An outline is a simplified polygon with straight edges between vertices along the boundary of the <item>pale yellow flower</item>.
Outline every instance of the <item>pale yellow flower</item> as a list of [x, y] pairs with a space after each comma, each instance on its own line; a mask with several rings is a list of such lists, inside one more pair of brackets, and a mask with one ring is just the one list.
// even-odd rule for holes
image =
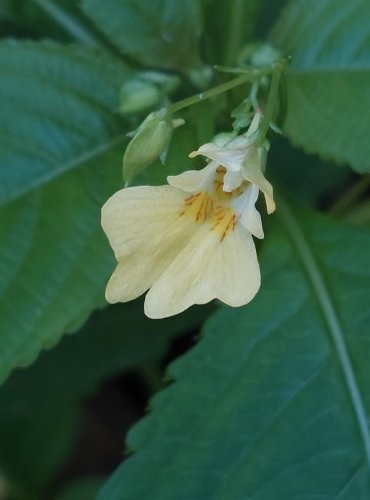
[[145, 299], [145, 314], [152, 318], [162, 318], [179, 313], [194, 304], [204, 304], [216, 298], [232, 306], [241, 306], [253, 299], [260, 286], [260, 271], [252, 235], [262, 239], [263, 233], [260, 215], [254, 206], [260, 189], [258, 184], [242, 179], [237, 187], [226, 192], [223, 185], [229, 169], [214, 160], [201, 171], [188, 171], [176, 176], [168, 177], [169, 185], [156, 187], [144, 186], [124, 189], [116, 193], [107, 201], [102, 210], [102, 226], [108, 237], [115, 254], [118, 264], [107, 286], [106, 299], [112, 303], [129, 301], [139, 296], [149, 289]]

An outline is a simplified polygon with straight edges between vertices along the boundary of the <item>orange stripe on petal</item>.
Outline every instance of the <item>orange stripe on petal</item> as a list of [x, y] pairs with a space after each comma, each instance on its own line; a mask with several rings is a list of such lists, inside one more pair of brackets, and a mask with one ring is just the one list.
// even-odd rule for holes
[[199, 192], [186, 198], [185, 201], [184, 207], [180, 214], [192, 218], [196, 222], [204, 222], [209, 216], [213, 209], [213, 201], [211, 197], [205, 192]]
[[210, 221], [212, 226], [212, 230], [216, 232], [220, 237], [220, 241], [222, 242], [228, 234], [234, 230], [237, 224], [239, 218], [235, 212], [230, 207], [220, 206], [215, 208], [214, 212]]

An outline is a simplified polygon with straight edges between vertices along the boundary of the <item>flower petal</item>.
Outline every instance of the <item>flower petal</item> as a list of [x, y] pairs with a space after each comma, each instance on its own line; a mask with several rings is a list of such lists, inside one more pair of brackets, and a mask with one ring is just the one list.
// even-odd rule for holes
[[146, 296], [144, 309], [147, 316], [154, 318], [162, 318], [179, 313], [194, 304], [202, 304], [216, 298], [232, 306], [240, 306], [249, 302], [256, 294], [260, 285], [260, 272], [253, 239], [249, 232], [239, 225], [221, 241], [216, 231], [212, 231], [210, 225], [204, 224], [196, 232], [182, 251], [154, 284]]
[[262, 224], [260, 213], [258, 211], [255, 207], [255, 204], [258, 198], [259, 192], [258, 188], [255, 184], [251, 184], [241, 198], [243, 197], [242, 204], [240, 208], [241, 215], [240, 222], [243, 226], [246, 229], [257, 238], [262, 239], [264, 238], [264, 234]]
[[223, 191], [229, 193], [238, 188], [242, 183], [244, 179], [240, 171], [235, 172], [226, 169], [226, 172], [223, 179], [223, 188], [222, 186]]
[[232, 171], [240, 171], [245, 155], [245, 147], [241, 148], [240, 147], [236, 148], [226, 146], [224, 147], [220, 147], [213, 143], [206, 143], [200, 147], [197, 151], [192, 152], [189, 156], [192, 158], [199, 155], [202, 155], [218, 163], [218, 165], [224, 166]]
[[186, 192], [190, 192], [201, 191], [205, 190], [210, 187], [213, 181], [214, 173], [218, 166], [217, 162], [210, 162], [207, 166], [200, 170], [194, 170], [186, 171], [178, 175], [174, 176], [168, 176], [167, 181], [172, 187], [178, 188]]
[[264, 194], [268, 213], [269, 214], [275, 211], [276, 207], [274, 200], [273, 193], [273, 187], [265, 177], [262, 171], [262, 166], [264, 165], [266, 152], [265, 148], [260, 147], [257, 153], [259, 157], [257, 160], [254, 156], [250, 157], [246, 156], [242, 169], [243, 177], [250, 182], [258, 187]]
[[107, 201], [102, 210], [102, 226], [107, 235], [116, 256], [118, 264], [107, 286], [106, 297], [109, 303], [122, 302], [134, 299], [146, 291], [158, 278], [164, 270], [182, 249], [198, 226], [194, 222], [191, 218], [180, 216], [184, 206], [185, 193], [168, 186], [153, 187], [143, 186], [125, 189], [118, 192]]
[[250, 137], [258, 130], [262, 117], [262, 113], [259, 111], [257, 111], [254, 116], [250, 125], [245, 135], [248, 137]]

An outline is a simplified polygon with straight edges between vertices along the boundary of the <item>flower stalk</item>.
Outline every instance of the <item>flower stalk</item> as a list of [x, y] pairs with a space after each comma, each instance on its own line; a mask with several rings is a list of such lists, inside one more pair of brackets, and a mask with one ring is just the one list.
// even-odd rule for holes
[[257, 80], [262, 77], [271, 73], [271, 68], [264, 68], [256, 70], [254, 69], [247, 73], [244, 73], [240, 76], [214, 87], [204, 92], [199, 93], [179, 101], [173, 104], [168, 107], [168, 113], [172, 114], [180, 110], [206, 100], [233, 89], [245, 83]]
[[273, 63], [272, 71], [271, 84], [266, 106], [265, 110], [264, 110], [261, 122], [259, 127], [257, 143], [261, 146], [265, 140], [266, 136], [271, 124], [274, 120], [276, 116], [276, 112], [279, 100], [279, 89], [282, 75], [284, 67], [284, 63], [280, 62]]

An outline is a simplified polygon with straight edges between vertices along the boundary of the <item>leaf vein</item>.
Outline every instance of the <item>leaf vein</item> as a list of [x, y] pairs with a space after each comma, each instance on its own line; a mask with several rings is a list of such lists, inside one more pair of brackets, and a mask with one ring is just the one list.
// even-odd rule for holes
[[351, 404], [358, 426], [362, 439], [365, 456], [370, 471], [370, 435], [364, 403], [354, 371], [344, 338], [344, 333], [336, 310], [328, 288], [321, 273], [317, 262], [311, 250], [304, 234], [301, 228], [291, 212], [289, 206], [280, 197], [279, 204], [279, 209], [280, 216], [309, 280], [318, 302], [329, 333], [331, 342], [334, 346], [334, 351], [339, 362], [346, 384]]

